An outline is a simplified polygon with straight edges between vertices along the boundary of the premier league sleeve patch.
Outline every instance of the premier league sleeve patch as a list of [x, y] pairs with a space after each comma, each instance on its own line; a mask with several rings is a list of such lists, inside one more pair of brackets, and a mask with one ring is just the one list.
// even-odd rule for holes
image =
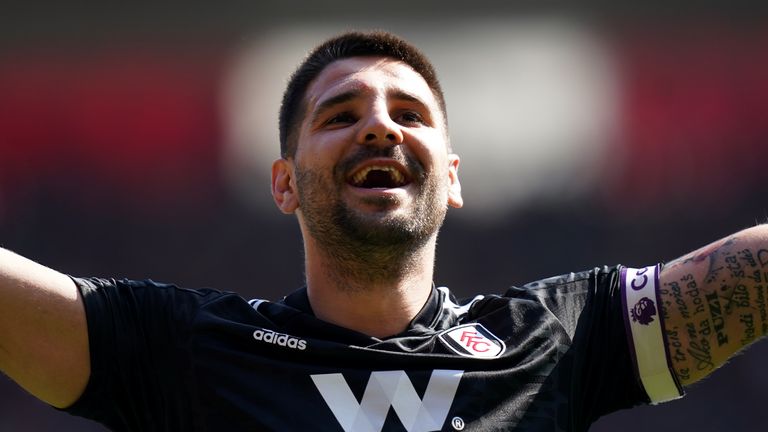
[[679, 398], [683, 393], [673, 374], [663, 334], [663, 329], [658, 291], [659, 281], [659, 266], [651, 266], [642, 269], [626, 268], [621, 269], [621, 288], [625, 327], [632, 357], [642, 384], [653, 404]]
[[455, 353], [462, 356], [485, 359], [500, 357], [506, 349], [504, 342], [479, 323], [471, 323], [449, 329], [439, 334], [438, 337], [441, 342]]

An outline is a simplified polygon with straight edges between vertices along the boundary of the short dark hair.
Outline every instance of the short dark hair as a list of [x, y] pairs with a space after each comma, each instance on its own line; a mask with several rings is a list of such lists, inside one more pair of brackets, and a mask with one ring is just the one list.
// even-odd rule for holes
[[327, 40], [312, 50], [292, 75], [284, 92], [279, 117], [279, 126], [281, 153], [282, 158], [292, 157], [295, 153], [297, 145], [295, 133], [298, 124], [301, 120], [306, 109], [304, 97], [310, 84], [331, 62], [351, 57], [380, 56], [398, 60], [408, 65], [421, 75], [432, 91], [447, 122], [444, 96], [434, 68], [424, 54], [403, 39], [388, 32], [375, 31], [366, 33], [360, 32], [348, 32]]

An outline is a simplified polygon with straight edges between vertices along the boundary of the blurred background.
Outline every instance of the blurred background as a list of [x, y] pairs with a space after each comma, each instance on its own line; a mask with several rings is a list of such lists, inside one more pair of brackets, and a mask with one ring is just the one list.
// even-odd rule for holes
[[[322, 39], [347, 29], [387, 29], [406, 37], [427, 53], [436, 65], [446, 93], [453, 148], [460, 154], [465, 209], [450, 212], [438, 246], [436, 281], [460, 295], [504, 291], [508, 286], [603, 264], [645, 265], [668, 260], [737, 230], [768, 220], [768, 55], [768, 8], [757, 3], [651, 1], [639, 6], [609, 6], [609, 2], [543, 7], [537, 2], [389, 2], [385, 5], [344, 0], [321, 2], [304, 1], [236, 2], [218, 5], [187, 2], [106, 4], [102, 2], [3, 2], [0, 18], [0, 245], [69, 274], [153, 279], [190, 287], [213, 287], [240, 292], [245, 298], [277, 299], [302, 284], [302, 245], [296, 222], [276, 211], [269, 194], [269, 167], [278, 154], [277, 111], [286, 78], [309, 50]], [[764, 423], [768, 346], [762, 342], [708, 380], [692, 388], [682, 401], [612, 414], [598, 421], [591, 431], [749, 431]], [[104, 431], [101, 426], [49, 409], [0, 376], [0, 431]]]

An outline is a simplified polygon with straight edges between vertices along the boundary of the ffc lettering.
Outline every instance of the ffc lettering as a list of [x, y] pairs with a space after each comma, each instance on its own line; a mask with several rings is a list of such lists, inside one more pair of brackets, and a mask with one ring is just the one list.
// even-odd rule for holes
[[488, 351], [491, 344], [486, 341], [485, 337], [478, 335], [478, 333], [474, 331], [464, 331], [461, 336], [460, 341], [464, 343], [470, 349], [474, 351], [483, 353]]
[[462, 325], [446, 330], [438, 335], [439, 340], [452, 351], [462, 356], [475, 358], [486, 359], [495, 358], [503, 354], [505, 350], [505, 343], [479, 323], [471, 323]]
[[343, 375], [339, 373], [310, 375], [312, 380], [326, 403], [345, 432], [382, 432], [390, 406], [394, 410], [407, 432], [428, 432], [441, 430], [447, 416], [463, 373], [459, 370], [434, 370], [430, 377], [423, 399], [420, 399], [411, 381], [403, 369], [394, 371], [377, 371], [371, 373], [361, 401], [358, 402]]

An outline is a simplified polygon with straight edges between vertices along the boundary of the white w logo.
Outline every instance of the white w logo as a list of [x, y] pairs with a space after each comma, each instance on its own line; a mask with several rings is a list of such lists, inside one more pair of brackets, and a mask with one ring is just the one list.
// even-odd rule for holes
[[359, 404], [341, 373], [311, 375], [312, 380], [345, 432], [381, 432], [390, 406], [391, 406], [408, 432], [427, 432], [440, 430], [447, 416], [461, 378], [464, 371], [452, 370], [433, 370], [423, 400], [419, 398], [413, 385], [403, 370], [372, 372], [360, 403]]

